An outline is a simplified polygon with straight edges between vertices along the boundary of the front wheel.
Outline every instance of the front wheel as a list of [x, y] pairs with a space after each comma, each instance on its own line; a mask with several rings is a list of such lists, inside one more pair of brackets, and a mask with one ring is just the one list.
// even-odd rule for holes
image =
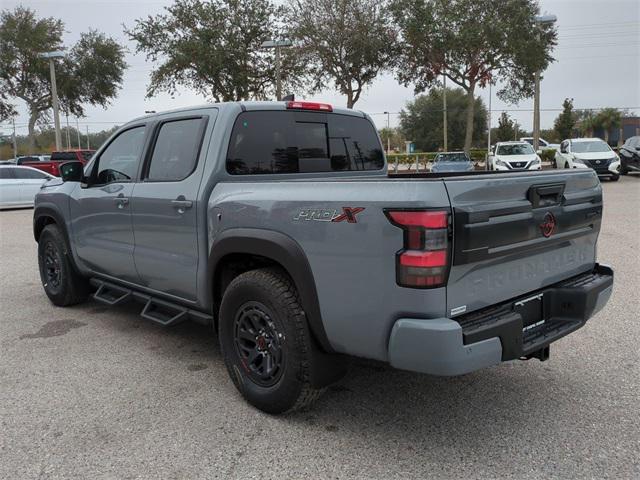
[[268, 413], [277, 414], [306, 407], [318, 397], [323, 390], [311, 385], [312, 368], [315, 369], [312, 340], [304, 312], [299, 302], [297, 290], [289, 277], [280, 269], [266, 268], [246, 272], [236, 277], [226, 289], [220, 307], [219, 340], [226, 367], [236, 387], [247, 401], [257, 408]]
[[71, 261], [71, 255], [64, 237], [59, 227], [53, 223], [44, 227], [38, 240], [38, 259], [41, 281], [46, 294], [53, 304], [60, 306], [69, 306], [85, 301], [89, 293], [89, 285], [86, 279], [77, 273]]
[[610, 178], [611, 181], [615, 182], [619, 180], [619, 175], [612, 175]]

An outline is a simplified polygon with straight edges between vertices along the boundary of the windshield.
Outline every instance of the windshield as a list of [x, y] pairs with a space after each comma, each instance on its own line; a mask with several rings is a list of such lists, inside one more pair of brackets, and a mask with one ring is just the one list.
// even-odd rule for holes
[[527, 143], [523, 143], [521, 144], [512, 144], [500, 145], [498, 148], [497, 154], [506, 156], [515, 155], [526, 155], [535, 153], [531, 145]]
[[611, 151], [610, 147], [606, 143], [602, 141], [588, 141], [586, 142], [573, 142], [571, 146], [571, 151], [574, 153], [594, 153], [607, 152]]
[[441, 153], [436, 156], [435, 162], [470, 162], [469, 158], [467, 157], [465, 153], [459, 152], [461, 153]]

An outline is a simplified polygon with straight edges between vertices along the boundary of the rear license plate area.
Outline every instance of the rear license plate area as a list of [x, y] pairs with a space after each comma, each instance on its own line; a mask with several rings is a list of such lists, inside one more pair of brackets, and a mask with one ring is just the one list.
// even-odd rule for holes
[[539, 294], [534, 296], [524, 299], [514, 303], [514, 312], [515, 312], [521, 315], [523, 322], [523, 334], [545, 324], [543, 294]]

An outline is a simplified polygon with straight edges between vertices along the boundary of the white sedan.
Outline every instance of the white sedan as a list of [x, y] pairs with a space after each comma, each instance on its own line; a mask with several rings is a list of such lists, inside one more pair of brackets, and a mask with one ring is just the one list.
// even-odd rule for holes
[[34, 206], [34, 200], [42, 185], [47, 181], [55, 177], [34, 168], [23, 166], [0, 165], [0, 209], [30, 207]]

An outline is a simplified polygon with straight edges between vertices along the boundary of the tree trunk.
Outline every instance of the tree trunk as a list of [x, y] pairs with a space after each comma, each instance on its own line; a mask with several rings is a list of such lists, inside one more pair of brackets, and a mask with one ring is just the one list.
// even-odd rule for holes
[[39, 115], [39, 112], [31, 110], [29, 119], [28, 124], [28, 153], [31, 155], [35, 153], [35, 125]]
[[604, 135], [605, 138], [604, 139], [605, 143], [609, 144], [609, 128], [607, 127], [603, 127]]
[[617, 146], [620, 147], [623, 145], [624, 141], [623, 137], [624, 135], [624, 131], [622, 123], [622, 121], [619, 126], [619, 136]]
[[464, 150], [467, 154], [470, 152], [474, 128], [474, 118], [475, 98], [474, 96], [475, 84], [472, 83], [467, 91], [467, 101], [466, 124], [466, 130], [464, 146]]
[[353, 93], [352, 91], [348, 91], [347, 94], [347, 107], [348, 109], [352, 109], [354, 104]]

